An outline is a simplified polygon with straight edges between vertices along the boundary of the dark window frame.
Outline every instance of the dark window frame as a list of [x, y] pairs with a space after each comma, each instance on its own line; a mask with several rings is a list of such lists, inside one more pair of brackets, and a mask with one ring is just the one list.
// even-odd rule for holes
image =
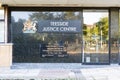
[[[104, 10], [108, 10], [109, 13], [110, 8], [100, 7], [93, 7], [95, 8], [91, 7], [17, 7], [12, 6], [8, 8], [10, 9], [9, 10], [8, 13], [9, 11], [8, 15], [9, 14], [8, 18], [9, 24], [8, 22], [9, 28], [10, 30], [11, 18], [11, 12], [14, 11], [82, 11], [82, 14], [84, 9], [89, 9], [87, 10], [91, 9], [89, 10], [95, 9]], [[82, 64], [89, 65], [106, 65], [110, 64], [110, 45], [109, 46], [109, 51], [108, 56], [109, 54], [109, 59], [108, 63], [89, 63], [87, 64], [82, 62]], [[110, 44], [110, 34], [109, 35], [109, 43], [107, 44]], [[110, 29], [111, 30], [109, 25], [109, 33], [110, 33]], [[83, 52], [82, 50], [82, 54], [83, 56]], [[80, 34], [83, 35], [83, 33]], [[81, 42], [83, 43], [83, 41]], [[83, 46], [83, 44], [81, 45]], [[109, 16], [108, 15], [108, 17], [109, 17]], [[83, 38], [82, 37], [82, 39], [83, 39]]]

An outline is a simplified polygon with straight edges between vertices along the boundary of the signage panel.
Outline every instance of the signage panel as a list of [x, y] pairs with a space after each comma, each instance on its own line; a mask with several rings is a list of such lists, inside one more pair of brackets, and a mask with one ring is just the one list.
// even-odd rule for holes
[[60, 21], [61, 20], [55, 21], [50, 20], [47, 20], [43, 21], [39, 21], [38, 24], [38, 32], [66, 32], [64, 33], [69, 32], [77, 33], [81, 31], [81, 21], [79, 20], [66, 20], [62, 21], [64, 20]]

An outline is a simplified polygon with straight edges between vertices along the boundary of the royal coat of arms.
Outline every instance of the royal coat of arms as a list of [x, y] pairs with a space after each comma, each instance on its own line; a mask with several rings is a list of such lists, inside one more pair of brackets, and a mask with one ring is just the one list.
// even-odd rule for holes
[[32, 20], [27, 20], [24, 24], [23, 22], [24, 28], [23, 29], [23, 33], [35, 33], [37, 31], [36, 27], [36, 23], [31, 21]]

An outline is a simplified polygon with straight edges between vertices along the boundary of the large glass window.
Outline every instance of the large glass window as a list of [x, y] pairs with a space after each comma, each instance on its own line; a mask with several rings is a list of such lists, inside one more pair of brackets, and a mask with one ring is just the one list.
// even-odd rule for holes
[[5, 37], [4, 24], [4, 10], [2, 9], [0, 9], [0, 43], [3, 42], [5, 42]]
[[73, 63], [77, 63], [81, 62], [81, 43], [82, 39], [81, 34], [82, 27], [81, 18], [81, 12], [69, 11], [46, 11], [42, 12], [36, 11], [12, 11], [11, 14], [11, 28], [12, 36], [11, 40], [14, 44], [13, 51], [13, 61], [16, 62], [57, 62], [65, 63], [63, 62]]
[[108, 11], [106, 10], [83, 10], [84, 23], [83, 30], [83, 63], [109, 63], [109, 33], [108, 35], [109, 31], [108, 18]]

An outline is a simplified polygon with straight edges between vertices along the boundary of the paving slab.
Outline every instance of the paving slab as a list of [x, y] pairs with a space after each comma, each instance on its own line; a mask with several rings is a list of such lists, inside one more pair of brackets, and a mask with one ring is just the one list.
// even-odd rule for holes
[[0, 69], [0, 80], [120, 80], [120, 66], [112, 66], [108, 65], [100, 66], [102, 65], [98, 66], [94, 65], [95, 66], [87, 65], [71, 64], [49, 64], [51, 63], [47, 64], [18, 64], [18, 63], [14, 65], [10, 68], [12, 69]]

